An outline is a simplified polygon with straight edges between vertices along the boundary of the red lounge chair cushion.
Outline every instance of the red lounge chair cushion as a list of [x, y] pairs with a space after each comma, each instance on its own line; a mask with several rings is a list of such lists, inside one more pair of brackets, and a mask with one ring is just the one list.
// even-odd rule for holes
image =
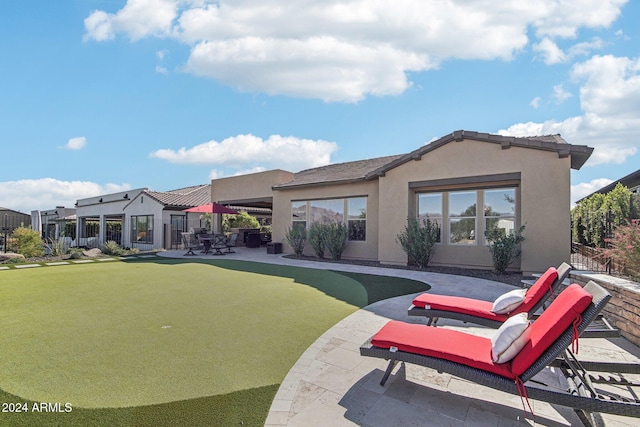
[[390, 321], [372, 338], [371, 343], [375, 346], [382, 348], [396, 347], [401, 351], [433, 357], [447, 360], [494, 373], [501, 376], [512, 379], [516, 378], [510, 370], [510, 363], [497, 364], [492, 361], [491, 354], [491, 339], [443, 328], [435, 328], [424, 325], [413, 324], [397, 321]]
[[547, 292], [549, 292], [554, 282], [558, 277], [558, 273], [555, 267], [550, 267], [544, 274], [540, 276], [527, 292], [525, 299], [521, 305], [514, 310], [513, 314], [524, 312], [527, 312], [533, 308]]
[[505, 314], [498, 314], [491, 311], [494, 302], [492, 302], [462, 297], [429, 294], [425, 293], [420, 295], [413, 300], [413, 305], [420, 308], [428, 308], [434, 310], [440, 310], [464, 314], [493, 320], [503, 322], [509, 317]]
[[[497, 314], [492, 312], [493, 302], [454, 296], [435, 295], [426, 293], [420, 295], [413, 300], [414, 307], [424, 308], [428, 307], [433, 310], [439, 310], [460, 313], [497, 321], [503, 322], [510, 316], [505, 314]], [[527, 292], [524, 300], [510, 315], [527, 312], [538, 302], [551, 287], [553, 283], [558, 277], [558, 273], [555, 267], [550, 267], [534, 284]]]
[[557, 338], [577, 320], [581, 320], [581, 315], [592, 301], [592, 296], [578, 284], [572, 284], [564, 291], [559, 294], [553, 302], [530, 327], [529, 340], [511, 362], [511, 368], [514, 374], [519, 376], [527, 370]]

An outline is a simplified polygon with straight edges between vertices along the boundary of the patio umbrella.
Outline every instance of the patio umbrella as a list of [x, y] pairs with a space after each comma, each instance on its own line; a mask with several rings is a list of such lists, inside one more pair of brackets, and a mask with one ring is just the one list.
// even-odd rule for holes
[[200, 213], [223, 214], [231, 214], [235, 215], [240, 213], [239, 212], [217, 203], [210, 203], [186, 209], [182, 210], [187, 213], [191, 212]]
[[217, 203], [210, 203], [198, 206], [182, 210], [185, 212], [210, 213], [215, 214], [239, 214], [239, 212]]

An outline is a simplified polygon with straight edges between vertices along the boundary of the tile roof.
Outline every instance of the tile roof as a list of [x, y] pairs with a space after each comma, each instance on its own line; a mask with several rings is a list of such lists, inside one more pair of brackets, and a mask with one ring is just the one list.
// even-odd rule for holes
[[574, 169], [580, 169], [590, 156], [593, 151], [593, 148], [586, 146], [568, 144], [559, 134], [551, 135], [520, 137], [507, 136], [470, 131], [458, 130], [441, 138], [421, 147], [370, 173], [366, 179], [372, 179], [376, 176], [383, 176], [386, 172], [411, 160], [418, 159], [430, 152], [450, 142], [467, 139], [500, 144], [504, 150], [513, 146], [549, 151], [553, 151], [557, 152], [559, 157], [571, 156], [571, 167]]
[[418, 159], [435, 149], [450, 142], [468, 139], [499, 144], [505, 149], [515, 146], [541, 150], [557, 152], [559, 157], [571, 156], [571, 167], [579, 170], [592, 153], [593, 148], [585, 146], [568, 144], [559, 134], [538, 136], [520, 137], [507, 136], [460, 130], [454, 132], [404, 155], [389, 156], [351, 162], [336, 164], [305, 170], [294, 174], [293, 180], [274, 186], [273, 190], [282, 190], [298, 187], [346, 183], [376, 179], [392, 169], [412, 160]]
[[203, 205], [211, 202], [211, 184], [194, 186], [163, 192], [160, 192], [145, 190], [144, 193], [167, 207], [175, 207], [186, 208]]
[[294, 187], [303, 186], [323, 185], [329, 183], [335, 184], [346, 183], [363, 180], [368, 174], [393, 161], [401, 157], [401, 155], [396, 155], [342, 163], [329, 165], [311, 169], [304, 170], [294, 174], [293, 180], [274, 186], [273, 189], [286, 189]]

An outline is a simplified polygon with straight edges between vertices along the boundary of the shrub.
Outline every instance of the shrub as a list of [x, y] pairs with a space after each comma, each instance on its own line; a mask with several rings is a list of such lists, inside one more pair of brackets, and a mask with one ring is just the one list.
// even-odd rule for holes
[[70, 251], [70, 258], [73, 259], [81, 259], [83, 256], [83, 250], [79, 248], [72, 248]]
[[340, 260], [343, 252], [348, 244], [348, 234], [349, 230], [347, 225], [341, 222], [332, 222], [334, 223], [325, 224], [324, 226], [326, 237], [326, 247], [334, 260]]
[[40, 257], [44, 255], [44, 251], [43, 242], [40, 235], [37, 231], [24, 227], [19, 227], [14, 230], [12, 234], [13, 243], [12, 247], [15, 252], [23, 255], [28, 258], [31, 257]]
[[246, 212], [241, 212], [240, 214], [234, 215], [223, 215], [223, 221], [222, 226], [224, 231], [227, 231], [231, 228], [249, 228], [253, 229], [260, 228], [260, 224], [257, 219]]
[[125, 251], [124, 250], [117, 242], [113, 241], [109, 240], [111, 241], [108, 241], [103, 245], [102, 252], [107, 255], [118, 256], [123, 255]]
[[298, 225], [294, 225], [293, 227], [289, 227], [286, 232], [285, 237], [293, 250], [296, 256], [301, 256], [305, 246], [307, 237], [307, 232], [305, 227]]
[[409, 265], [414, 265], [420, 268], [426, 268], [430, 259], [435, 252], [437, 243], [440, 236], [440, 228], [436, 221], [428, 219], [423, 219], [422, 224], [416, 217], [410, 216], [407, 221], [404, 231], [397, 236], [396, 240], [407, 254]]
[[609, 258], [623, 267], [624, 273], [630, 275], [635, 281], [640, 281], [640, 220], [633, 220], [632, 222], [625, 225], [620, 226], [615, 230], [613, 238], [607, 240], [611, 248], [601, 250], [601, 256], [605, 258]]
[[324, 258], [324, 252], [328, 242], [327, 225], [320, 223], [312, 223], [307, 233], [307, 239], [314, 250], [315, 253], [318, 258]]
[[504, 274], [509, 265], [519, 256], [521, 251], [516, 246], [525, 239], [522, 235], [525, 228], [523, 224], [517, 231], [507, 234], [505, 230], [500, 228], [494, 228], [486, 231], [485, 236], [491, 253], [495, 271], [499, 274]]
[[68, 253], [69, 249], [63, 235], [57, 239], [51, 238], [47, 238], [47, 243], [44, 244], [49, 254], [53, 256], [60, 256], [64, 255]]

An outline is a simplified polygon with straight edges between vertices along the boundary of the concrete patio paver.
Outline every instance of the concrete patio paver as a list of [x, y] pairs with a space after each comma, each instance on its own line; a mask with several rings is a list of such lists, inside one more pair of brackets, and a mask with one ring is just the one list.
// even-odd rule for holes
[[[388, 363], [383, 360], [359, 356], [359, 347], [391, 319], [424, 324], [424, 319], [407, 316], [407, 309], [415, 295], [406, 295], [378, 302], [355, 312], [329, 329], [306, 350], [284, 379], [276, 395], [265, 423], [267, 427], [322, 426], [357, 426], [372, 427], [403, 426], [515, 426], [530, 425], [555, 427], [581, 425], [580, 420], [570, 408], [531, 400], [535, 416], [535, 424], [530, 414], [526, 416], [519, 396], [505, 393], [423, 367], [399, 364], [384, 387], [378, 384]], [[432, 286], [430, 292], [438, 294], [459, 295], [493, 301], [498, 295], [513, 289], [511, 285], [480, 279], [435, 273], [344, 264], [334, 264], [285, 258], [280, 255], [267, 254], [265, 249], [250, 249], [238, 247], [235, 254], [228, 254], [227, 258], [305, 267], [403, 277], [422, 281]], [[579, 356], [586, 360], [614, 360], [640, 362], [640, 349], [622, 338], [606, 339], [581, 339]], [[491, 336], [495, 330], [442, 318], [438, 325], [484, 336]], [[638, 424], [638, 419], [602, 414], [608, 427], [630, 427]], [[167, 251], [160, 256], [187, 258], [181, 251]], [[546, 381], [552, 383], [558, 377], [550, 371], [541, 373]], [[640, 375], [627, 375], [627, 378], [640, 382]]]

